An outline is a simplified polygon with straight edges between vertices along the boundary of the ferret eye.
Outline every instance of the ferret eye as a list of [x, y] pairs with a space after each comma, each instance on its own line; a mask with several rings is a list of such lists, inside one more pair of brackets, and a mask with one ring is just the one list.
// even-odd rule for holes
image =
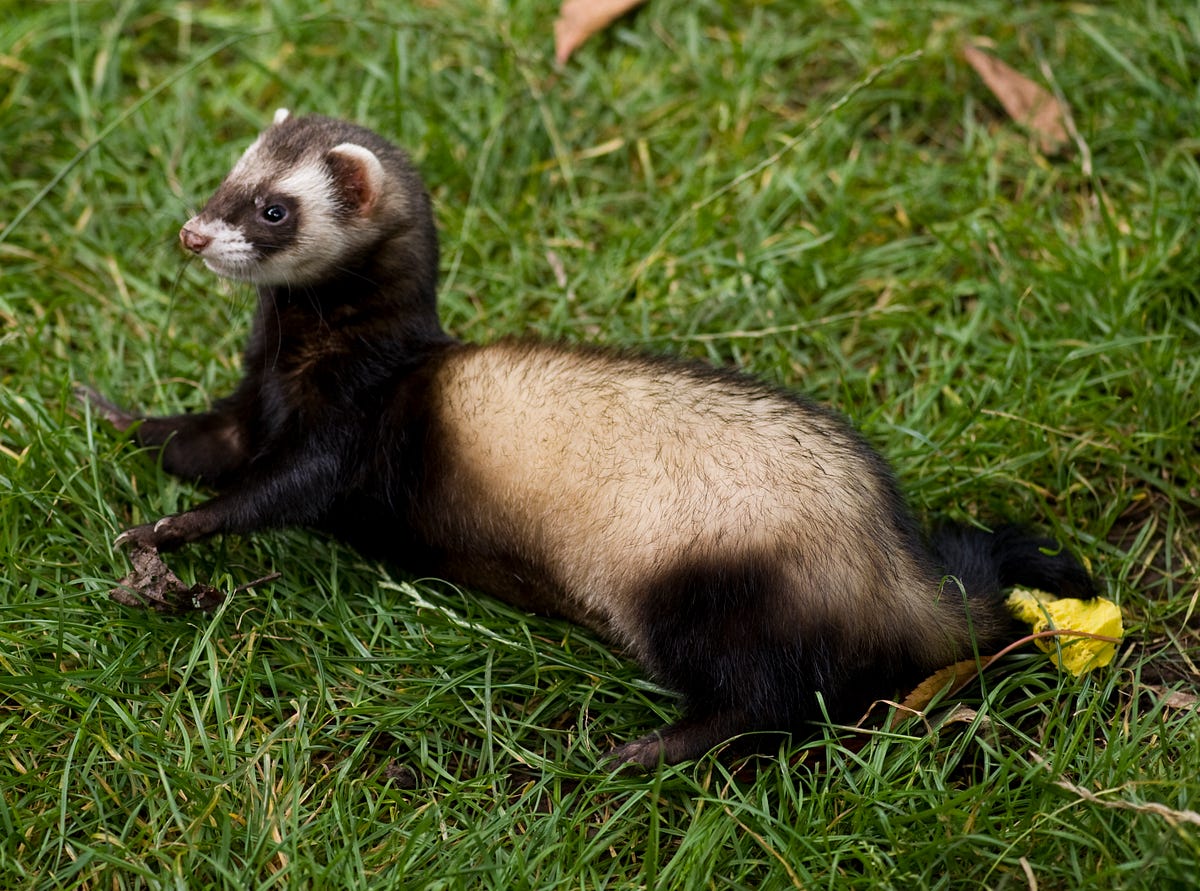
[[282, 205], [276, 204], [272, 204], [263, 209], [261, 213], [262, 218], [268, 222], [275, 224], [283, 222], [288, 217], [288, 210]]

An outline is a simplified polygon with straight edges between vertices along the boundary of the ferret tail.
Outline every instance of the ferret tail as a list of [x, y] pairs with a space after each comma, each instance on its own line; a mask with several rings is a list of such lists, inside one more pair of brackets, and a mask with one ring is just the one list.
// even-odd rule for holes
[[981, 649], [1002, 645], [1016, 639], [1022, 629], [1009, 612], [1004, 600], [1004, 590], [1014, 586], [1033, 588], [1056, 596], [1089, 599], [1097, 593], [1094, 581], [1080, 561], [1058, 542], [1017, 525], [1005, 525], [990, 531], [960, 524], [945, 524], [934, 529], [930, 537], [931, 548], [944, 574], [958, 579], [966, 593], [973, 638]]
[[934, 529], [931, 544], [936, 557], [946, 573], [959, 578], [971, 599], [996, 599], [1004, 589], [1014, 586], [1030, 587], [1062, 597], [1089, 598], [1097, 594], [1094, 582], [1080, 561], [1058, 542], [1017, 525], [1003, 525], [991, 531], [965, 525], [947, 524]]

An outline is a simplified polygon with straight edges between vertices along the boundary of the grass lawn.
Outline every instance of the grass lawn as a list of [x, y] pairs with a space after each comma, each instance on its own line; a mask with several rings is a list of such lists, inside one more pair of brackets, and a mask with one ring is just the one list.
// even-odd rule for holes
[[[554, 67], [551, 0], [346, 3], [4, 2], [0, 38], [0, 889], [252, 888], [1193, 888], [1200, 872], [1200, 616], [1200, 239], [1200, 7], [1192, 0], [1083, 3], [654, 0]], [[646, 775], [598, 770], [599, 753], [673, 717], [675, 705], [627, 660], [569, 623], [526, 615], [436, 580], [412, 579], [303, 530], [212, 540], [169, 557], [179, 575], [235, 594], [214, 612], [170, 617], [114, 605], [106, 594], [129, 565], [110, 543], [119, 530], [195, 503], [204, 493], [177, 481], [72, 401], [75, 381], [158, 414], [203, 406], [235, 384], [254, 294], [184, 260], [176, 233], [278, 106], [355, 118], [411, 150], [435, 196], [443, 246], [443, 320], [457, 336], [478, 341], [516, 333], [627, 346], [733, 364], [837, 406], [888, 456], [923, 516], [1030, 519], [1084, 554], [1130, 629], [1113, 665], [1080, 680], [1059, 673], [1036, 651], [1014, 655], [963, 694], [964, 712], [935, 706], [922, 718], [864, 735], [825, 727], [750, 765], [709, 758]], [[966, 45], [977, 42], [1068, 101], [1076, 134], [1061, 155], [1045, 156], [963, 60]]]

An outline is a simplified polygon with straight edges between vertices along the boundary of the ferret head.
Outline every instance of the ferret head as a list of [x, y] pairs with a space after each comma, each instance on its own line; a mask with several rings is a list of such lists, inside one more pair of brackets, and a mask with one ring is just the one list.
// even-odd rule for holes
[[[221, 276], [268, 286], [309, 286], [321, 283], [337, 271], [358, 266], [375, 247], [396, 236], [415, 231], [418, 239], [434, 238], [428, 195], [404, 153], [367, 129], [318, 115], [295, 117], [280, 108], [270, 126], [248, 148], [200, 213], [184, 224], [179, 236], [185, 248], [203, 259], [207, 267]], [[436, 277], [436, 246], [432, 260]]]

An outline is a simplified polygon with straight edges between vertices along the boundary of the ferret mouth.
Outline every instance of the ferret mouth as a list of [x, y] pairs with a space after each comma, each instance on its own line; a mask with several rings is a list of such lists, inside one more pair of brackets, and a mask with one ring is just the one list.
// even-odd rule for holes
[[239, 281], [254, 282], [256, 265], [250, 258], [231, 258], [216, 256], [203, 256], [202, 260], [206, 267], [211, 271], [222, 277]]
[[180, 239], [185, 249], [200, 258], [208, 269], [222, 277], [251, 282], [262, 259], [259, 251], [240, 229], [221, 220], [204, 219], [202, 215], [188, 221], [181, 230]]

